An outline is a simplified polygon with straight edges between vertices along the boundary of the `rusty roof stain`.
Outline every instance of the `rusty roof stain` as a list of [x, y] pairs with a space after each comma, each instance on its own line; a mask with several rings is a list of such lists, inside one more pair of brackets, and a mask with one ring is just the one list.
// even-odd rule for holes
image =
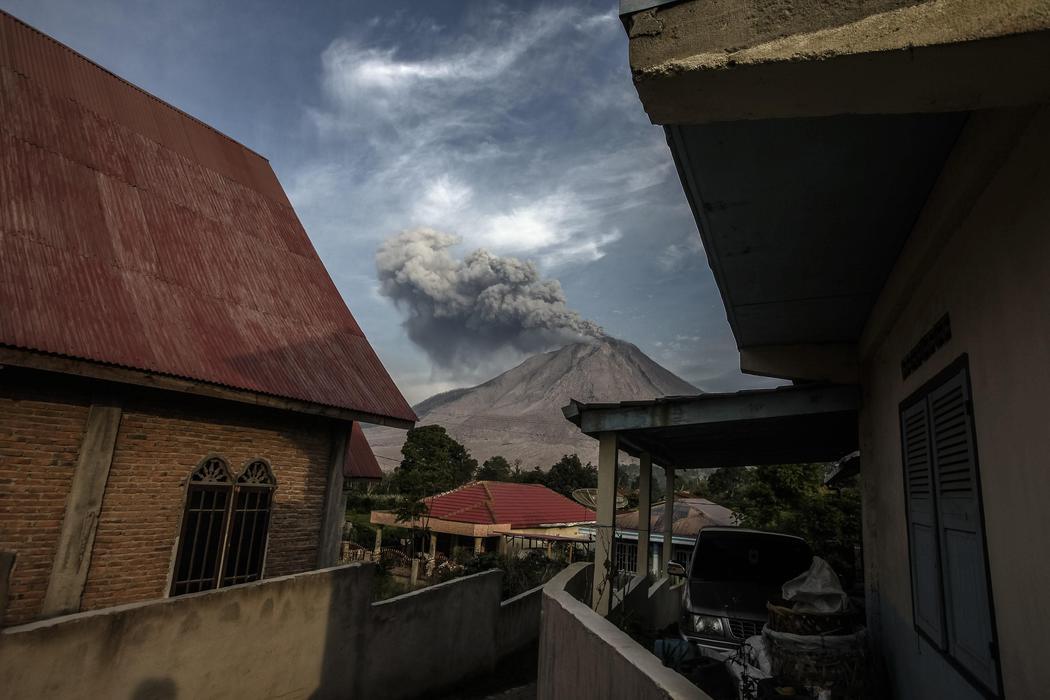
[[210, 127], [131, 84], [6, 13], [0, 12], [0, 309], [0, 345], [148, 371], [368, 414], [377, 420], [415, 421], [414, 413], [389, 376], [334, 285], [266, 159]]

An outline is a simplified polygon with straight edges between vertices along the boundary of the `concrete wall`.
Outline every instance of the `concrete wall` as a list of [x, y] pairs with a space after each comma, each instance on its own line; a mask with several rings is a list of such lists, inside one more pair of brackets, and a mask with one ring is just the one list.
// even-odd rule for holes
[[523, 650], [537, 642], [539, 634], [543, 586], [539, 586], [502, 602], [499, 611], [495, 641], [497, 657], [502, 658]]
[[670, 577], [665, 576], [649, 586], [648, 595], [648, 606], [647, 611], [649, 623], [653, 629], [660, 630], [678, 622], [681, 616], [684, 587], [684, 580], [673, 586]]
[[370, 603], [373, 566], [354, 564], [179, 597], [76, 614], [9, 628], [0, 632], [0, 696], [15, 698], [209, 698], [242, 697], [278, 698], [331, 697], [403, 698], [444, 691], [465, 680], [491, 673], [499, 660], [529, 648], [539, 637], [541, 587], [500, 604], [502, 571], [483, 572], [377, 603]]
[[425, 689], [445, 689], [467, 678], [492, 672], [497, 659], [495, 632], [499, 622], [502, 571], [490, 571], [458, 579], [373, 604], [371, 608], [371, 630], [368, 641], [368, 664], [363, 697], [404, 698], [417, 696]]
[[12, 698], [121, 698], [330, 697], [361, 696], [361, 662], [367, 625], [373, 567], [357, 564], [164, 600], [66, 616], [0, 631], [0, 695]]
[[[1005, 695], [1020, 698], [1043, 696], [1050, 685], [1050, 667], [1043, 658], [1050, 645], [1050, 598], [1042, 594], [1050, 584], [1050, 468], [1050, 432], [1046, 409], [1050, 386], [1050, 180], [1050, 110], [977, 113], [972, 115], [873, 311], [861, 343], [864, 390], [861, 430], [866, 574], [869, 591], [869, 613], [897, 697], [980, 697], [913, 629], [898, 411], [900, 402], [962, 354], [968, 354], [988, 553]], [[945, 312], [951, 315], [952, 339], [906, 380], [901, 378], [900, 359]]]
[[706, 694], [671, 669], [665, 668], [655, 656], [572, 595], [570, 591], [584, 589], [589, 580], [591, 563], [573, 564], [545, 585], [543, 592], [537, 696], [540, 700], [570, 698], [576, 700], [601, 699], [619, 697], [643, 700], [675, 698], [709, 698]]

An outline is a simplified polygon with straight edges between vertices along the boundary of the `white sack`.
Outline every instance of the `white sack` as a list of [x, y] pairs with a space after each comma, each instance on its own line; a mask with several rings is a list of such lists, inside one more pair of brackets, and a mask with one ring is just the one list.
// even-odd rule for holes
[[848, 598], [842, 588], [838, 577], [828, 563], [819, 557], [814, 557], [808, 571], [785, 583], [782, 588], [783, 599], [794, 603], [793, 608], [795, 612], [812, 613], [837, 613], [845, 611], [848, 606]]

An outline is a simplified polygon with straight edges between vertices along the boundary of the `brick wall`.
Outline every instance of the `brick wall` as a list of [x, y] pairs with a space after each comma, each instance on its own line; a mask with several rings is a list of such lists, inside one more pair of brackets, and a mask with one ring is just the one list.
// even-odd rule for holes
[[[88, 610], [166, 596], [184, 502], [186, 480], [204, 456], [217, 453], [227, 459], [236, 477], [247, 461], [259, 457], [269, 460], [277, 480], [265, 572], [267, 578], [315, 569], [330, 451], [330, 424], [328, 420], [231, 403], [126, 387], [123, 413], [99, 521], [81, 610]], [[92, 391], [115, 387], [6, 368], [0, 372], [0, 548], [18, 553], [5, 625], [22, 623], [38, 617], [47, 585]]]
[[10, 584], [10, 596], [4, 624], [17, 624], [34, 618], [39, 612], [45, 593], [87, 414], [88, 399], [85, 393], [75, 390], [58, 391], [6, 381], [11, 371], [0, 369], [0, 550], [17, 552], [17, 558]]
[[315, 569], [330, 448], [328, 421], [203, 400], [188, 400], [162, 403], [150, 397], [126, 401], [98, 526], [89, 573], [81, 608], [87, 610], [166, 596], [183, 507], [186, 481], [203, 457], [216, 453], [227, 460], [235, 477], [249, 460], [260, 457], [269, 460], [277, 480], [265, 572], [267, 578]]

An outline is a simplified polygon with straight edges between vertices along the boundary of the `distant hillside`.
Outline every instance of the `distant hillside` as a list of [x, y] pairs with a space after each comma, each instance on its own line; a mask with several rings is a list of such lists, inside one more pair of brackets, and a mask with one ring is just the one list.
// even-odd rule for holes
[[[606, 337], [593, 342], [568, 345], [558, 350], [532, 356], [516, 367], [478, 386], [443, 392], [425, 400], [414, 407], [422, 425], [437, 423], [446, 427], [453, 436], [465, 445], [479, 462], [499, 453], [511, 461], [520, 460], [524, 468], [539, 466], [546, 469], [567, 453], [577, 452], [583, 461], [597, 462], [597, 442], [585, 436], [563, 417], [561, 410], [571, 399], [587, 402], [637, 400], [676, 395], [694, 395], [702, 392], [655, 362], [631, 343]], [[376, 427], [367, 429], [367, 436], [384, 469], [393, 469], [399, 462], [405, 431]]]

